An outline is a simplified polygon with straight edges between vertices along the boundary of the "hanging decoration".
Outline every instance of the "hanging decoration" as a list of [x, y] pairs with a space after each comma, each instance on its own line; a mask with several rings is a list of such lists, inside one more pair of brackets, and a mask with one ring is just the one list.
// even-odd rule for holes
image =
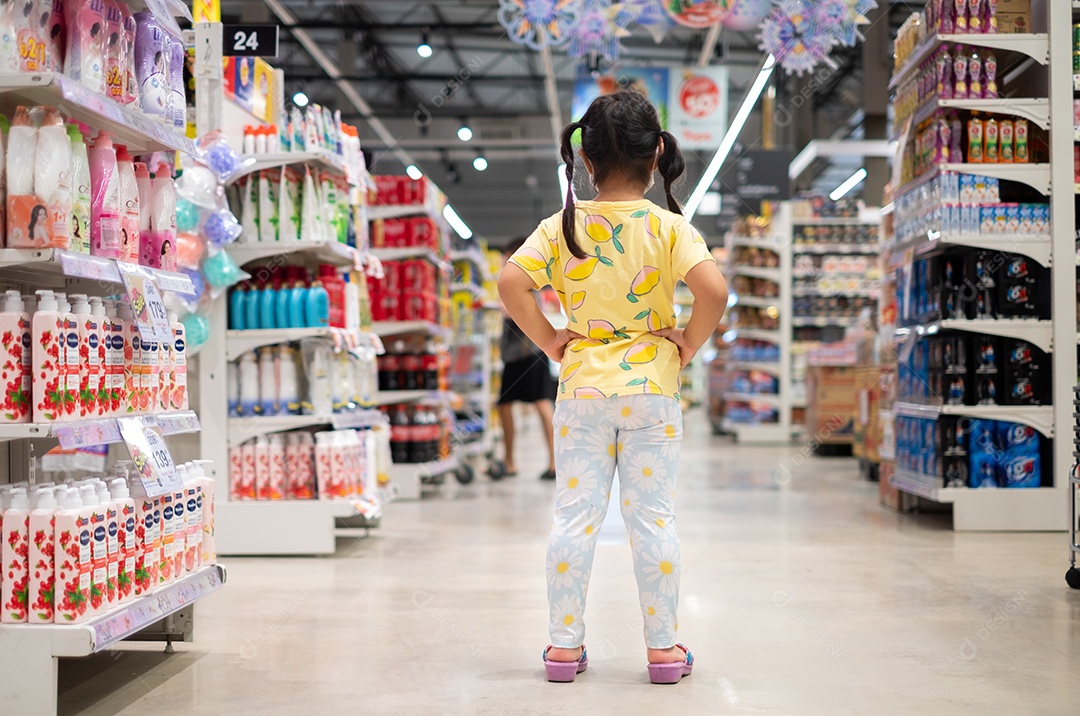
[[569, 40], [571, 30], [575, 24], [582, 5], [581, 0], [499, 0], [498, 20], [507, 31], [510, 40], [518, 44], [523, 44], [535, 50], [548, 46], [560, 46]]
[[622, 48], [621, 39], [631, 34], [627, 28], [634, 19], [633, 14], [621, 3], [610, 0], [582, 0], [579, 13], [570, 34], [567, 52], [570, 57], [579, 57], [594, 53], [603, 57], [612, 62], [617, 61]]
[[815, 5], [819, 25], [825, 30], [830, 32], [837, 44], [853, 46], [864, 37], [858, 30], [859, 25], [870, 24], [866, 15], [878, 6], [876, 0], [818, 0]]
[[667, 0], [665, 7], [668, 14], [680, 25], [697, 29], [710, 27], [720, 23], [728, 16], [733, 0]]
[[809, 0], [781, 0], [763, 24], [761, 34], [761, 49], [775, 56], [777, 63], [789, 74], [801, 75], [813, 69], [822, 62], [835, 69], [836, 65], [829, 57], [829, 53], [836, 41], [832, 29], [821, 24], [814, 3]]
[[650, 34], [656, 43], [660, 43], [672, 28], [678, 25], [664, 9], [664, 0], [624, 0], [625, 9], [632, 14], [634, 23]]
[[773, 0], [733, 0], [728, 16], [722, 22], [723, 26], [729, 29], [742, 32], [757, 29], [769, 14]]

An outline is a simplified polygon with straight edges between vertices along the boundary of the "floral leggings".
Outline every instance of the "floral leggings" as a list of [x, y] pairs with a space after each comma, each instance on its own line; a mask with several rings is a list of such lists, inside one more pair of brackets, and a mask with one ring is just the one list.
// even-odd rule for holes
[[571, 399], [558, 401], [554, 415], [556, 470], [557, 478], [553, 529], [549, 537], [546, 568], [550, 614], [549, 632], [553, 647], [574, 649], [583, 643], [585, 628], [583, 618], [586, 597], [598, 535], [606, 515], [615, 469], [619, 467], [621, 512], [630, 536], [647, 648], [666, 649], [675, 645], [681, 562], [674, 513], [674, 495], [682, 432], [681, 406], [671, 398], [654, 394], [600, 399]]

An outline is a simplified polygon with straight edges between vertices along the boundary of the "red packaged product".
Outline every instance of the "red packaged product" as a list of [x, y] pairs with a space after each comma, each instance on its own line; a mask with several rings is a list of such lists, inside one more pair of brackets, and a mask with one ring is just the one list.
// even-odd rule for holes
[[402, 177], [390, 175], [377, 175], [373, 177], [376, 188], [376, 200], [378, 204], [391, 205], [398, 205], [404, 203], [402, 200], [402, 191], [403, 185], [401, 181]]
[[370, 295], [372, 318], [375, 321], [388, 321], [401, 320], [401, 301], [400, 294], [396, 293], [389, 293], [377, 292]]
[[434, 323], [438, 323], [439, 303], [438, 296], [429, 292], [428, 294], [425, 294], [425, 303], [424, 310], [425, 316], [424, 320]]
[[428, 217], [417, 217], [410, 220], [410, 230], [409, 228], [410, 245], [415, 246], [425, 246], [434, 249], [438, 249], [438, 227], [435, 221]]
[[398, 294], [402, 291], [401, 274], [401, 262], [396, 261], [383, 261], [383, 267], [384, 277], [377, 279], [368, 276], [369, 287], [369, 291]]
[[411, 205], [424, 204], [428, 194], [428, 181], [426, 177], [422, 177], [418, 180], [412, 180], [407, 177], [401, 177], [405, 184], [402, 190], [402, 199], [401, 203]]
[[426, 315], [426, 294], [415, 291], [406, 291], [403, 295], [400, 310], [401, 320], [409, 321], [418, 320], [418, 321], [427, 320]]
[[434, 292], [436, 281], [436, 269], [429, 261], [422, 259], [413, 259], [402, 262], [401, 269], [401, 289], [405, 291]]
[[383, 230], [385, 246], [393, 248], [398, 247], [404, 247], [410, 245], [410, 227], [407, 219], [389, 219], [384, 222]]

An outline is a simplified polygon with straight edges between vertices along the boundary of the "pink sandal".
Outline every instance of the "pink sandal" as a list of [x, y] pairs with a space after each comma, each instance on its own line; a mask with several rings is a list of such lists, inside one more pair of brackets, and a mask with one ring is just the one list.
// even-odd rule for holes
[[683, 677], [691, 674], [694, 661], [692, 655], [684, 644], [679, 643], [675, 645], [686, 653], [686, 660], [682, 662], [648, 664], [648, 670], [651, 683], [656, 684], [669, 684], [678, 683]]
[[577, 674], [583, 672], [587, 669], [588, 661], [587, 652], [583, 645], [581, 657], [576, 661], [566, 662], [552, 661], [547, 659], [548, 650], [554, 647], [549, 646], [544, 650], [543, 655], [548, 682], [573, 682]]

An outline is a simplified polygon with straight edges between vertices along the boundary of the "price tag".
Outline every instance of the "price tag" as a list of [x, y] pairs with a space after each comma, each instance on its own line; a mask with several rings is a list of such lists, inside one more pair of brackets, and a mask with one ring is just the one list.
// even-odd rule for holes
[[83, 421], [54, 425], [53, 434], [58, 440], [61, 447], [65, 450], [73, 450], [93, 446], [103, 445], [120, 441], [121, 437], [116, 420], [111, 419]]
[[156, 284], [140, 271], [140, 267], [119, 261], [118, 266], [142, 340], [161, 343], [172, 341], [172, 333], [168, 313]]
[[157, 286], [160, 291], [168, 291], [193, 296], [195, 293], [195, 289], [190, 277], [184, 274], [164, 271], [154, 271], [153, 278]]
[[258, 25], [246, 24], [240, 25], [226, 24], [222, 26], [223, 38], [223, 56], [243, 56], [276, 57], [278, 53], [279, 29], [278, 25]]
[[121, 283], [121, 278], [117, 268], [116, 262], [110, 259], [71, 252], [63, 250], [58, 251], [60, 264], [66, 276], [116, 283]]
[[184, 488], [159, 425], [153, 416], [118, 418], [121, 435], [127, 446], [140, 480], [148, 496], [155, 497]]

